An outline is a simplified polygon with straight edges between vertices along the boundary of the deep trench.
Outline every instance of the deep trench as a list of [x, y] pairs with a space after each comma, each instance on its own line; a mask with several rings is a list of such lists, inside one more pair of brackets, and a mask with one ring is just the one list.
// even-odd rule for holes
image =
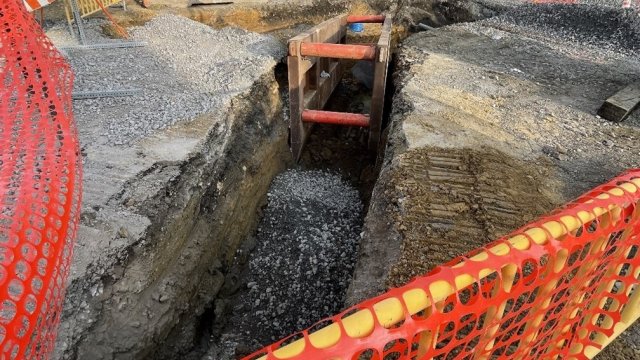
[[[239, 247], [234, 263], [230, 265], [225, 274], [227, 278], [235, 277], [235, 291], [219, 295], [205, 306], [204, 311], [185, 319], [195, 325], [195, 332], [188, 332], [184, 337], [179, 331], [172, 331], [166, 337], [164, 343], [148, 359], [174, 359], [178, 358], [187, 360], [230, 359], [247, 355], [270, 343], [269, 340], [258, 345], [249, 343], [234, 344], [229, 348], [225, 348], [222, 339], [234, 330], [229, 322], [234, 313], [220, 304], [226, 302], [231, 303], [238, 302], [250, 292], [245, 275], [252, 249], [256, 247], [252, 242], [255, 235], [255, 229]], [[363, 206], [363, 211], [359, 218], [361, 226], [366, 216], [373, 189], [382, 165], [383, 153], [371, 154], [366, 149], [367, 131], [362, 129], [323, 125], [317, 125], [309, 139], [300, 163], [289, 166], [286, 171], [293, 169], [308, 171], [321, 170], [339, 175], [353, 187], [358, 190]], [[371, 91], [347, 74], [334, 93], [328, 104], [327, 110], [338, 111], [363, 112], [362, 105]], [[460, 22], [476, 21], [478, 16], [469, 13], [469, 9], [456, 7], [457, 2], [441, 2], [434, 8], [436, 16], [417, 18], [413, 25], [405, 27], [412, 31], [419, 31], [417, 24], [422, 23], [432, 28]], [[397, 63], [394, 56], [390, 64], [385, 103], [384, 128], [390, 120], [391, 107], [396, 90], [394, 86], [392, 74], [396, 73]], [[287, 68], [283, 63], [275, 68], [275, 78], [278, 82], [282, 99], [286, 100], [287, 87], [286, 80]], [[278, 337], [284, 337], [305, 328], [289, 328], [282, 331]], [[399, 43], [410, 34], [404, 33], [398, 36]], [[248, 338], [257, 337], [256, 333], [245, 334]], [[243, 309], [248, 315], [252, 315], [250, 309]], [[257, 210], [259, 215], [264, 211], [264, 207]], [[337, 308], [342, 309], [345, 304], [343, 303]], [[260, 215], [258, 221], [263, 221]]]
[[[233, 343], [231, 347], [224, 348], [223, 339], [234, 330], [230, 320], [234, 313], [220, 303], [239, 303], [251, 290], [247, 285], [247, 274], [251, 253], [255, 246], [255, 229], [241, 245], [233, 262], [226, 271], [226, 278], [233, 277], [236, 284], [233, 292], [220, 294], [206, 306], [201, 314], [193, 316], [190, 321], [195, 324], [195, 332], [188, 332], [186, 337], [174, 329], [168, 336], [165, 343], [148, 358], [157, 359], [169, 359], [180, 358], [188, 360], [215, 359], [232, 359], [251, 354], [272, 342], [250, 343]], [[290, 165], [284, 170], [316, 171], [337, 174], [358, 191], [363, 207], [358, 226], [362, 227], [366, 216], [373, 189], [382, 165], [387, 132], [383, 131], [380, 149], [376, 155], [367, 150], [367, 129], [316, 124], [311, 134], [299, 163]], [[344, 77], [332, 95], [325, 110], [361, 113], [366, 112], [371, 92], [364, 84], [356, 79], [351, 71], [356, 62], [346, 61]], [[385, 100], [385, 108], [383, 120], [383, 130], [387, 128], [390, 118], [392, 102], [396, 91], [393, 80], [397, 64], [395, 53], [398, 44], [409, 35], [409, 31], [421, 31], [419, 27], [411, 26], [396, 35], [394, 47], [390, 61]], [[473, 21], [464, 9], [455, 9], [444, 7], [441, 14], [442, 22], [434, 22], [424, 18], [419, 21], [435, 27], [463, 21]], [[278, 83], [284, 107], [288, 107], [287, 66], [282, 63], [275, 67], [275, 78]], [[285, 337], [312, 325], [317, 321], [323, 320], [324, 316], [301, 328], [293, 327], [283, 330], [274, 340]], [[326, 314], [328, 316], [344, 308], [344, 298], [349, 281], [338, 291], [342, 291], [342, 300], [339, 306]], [[258, 210], [260, 224], [266, 203]], [[251, 308], [242, 310], [251, 316]], [[257, 335], [248, 332], [247, 339]], [[321, 222], [326, 219], [317, 219]]]
[[[299, 163], [290, 165], [285, 171], [318, 172], [337, 175], [357, 191], [363, 206], [358, 221], [359, 232], [364, 221], [374, 185], [380, 170], [381, 154], [371, 153], [367, 148], [368, 131], [362, 128], [317, 124], [311, 134]], [[157, 358], [174, 358], [178, 355], [186, 359], [225, 358], [236, 358], [260, 349], [254, 344], [241, 343], [226, 345], [222, 343], [222, 338], [234, 331], [234, 324], [229, 323], [230, 318], [239, 314], [232, 312], [221, 313], [218, 305], [221, 301], [235, 303], [241, 302], [251, 290], [248, 286], [249, 253], [256, 247], [254, 233], [248, 237], [239, 250], [230, 271], [238, 273], [239, 291], [227, 297], [220, 296], [206, 307], [205, 312], [196, 319], [197, 329], [193, 343], [193, 347], [179, 354], [166, 354]], [[356, 80], [349, 70], [356, 62], [345, 63], [345, 75], [331, 97], [325, 109], [332, 111], [351, 112], [362, 112], [367, 110], [366, 102], [370, 100], [371, 90]], [[280, 88], [281, 96], [286, 100], [287, 86], [287, 67], [282, 64], [276, 67], [275, 74]], [[394, 90], [390, 80], [386, 93], [384, 123], [388, 123], [390, 106]], [[301, 328], [292, 327], [286, 328], [271, 340], [282, 338], [322, 320], [323, 316]], [[343, 285], [334, 290], [340, 292], [341, 302], [338, 306], [324, 315], [328, 316], [344, 308], [344, 298], [349, 281]], [[319, 218], [315, 220], [319, 225], [331, 219]], [[394, 62], [390, 60], [390, 73], [393, 73]], [[250, 314], [252, 308], [243, 310]], [[259, 212], [262, 215], [266, 203]], [[257, 337], [255, 333], [246, 337]], [[268, 345], [268, 341], [259, 345]], [[205, 357], [211, 353], [214, 357]], [[355, 266], [355, 258], [352, 265]], [[263, 220], [261, 216], [259, 223]]]
[[[256, 246], [254, 231], [239, 248], [233, 262], [229, 267], [226, 278], [233, 277], [236, 284], [234, 292], [227, 293], [222, 292], [206, 306], [204, 312], [190, 320], [196, 324], [194, 332], [172, 331], [164, 344], [148, 358], [161, 359], [169, 359], [180, 358], [197, 360], [209, 358], [236, 358], [258, 350], [255, 344], [233, 344], [231, 349], [221, 344], [221, 339], [233, 331], [230, 318], [239, 315], [227, 307], [223, 311], [220, 304], [239, 303], [251, 290], [247, 285], [250, 254]], [[299, 163], [289, 165], [285, 171], [316, 172], [337, 175], [356, 190], [362, 203], [362, 212], [358, 218], [358, 227], [362, 227], [372, 192], [380, 167], [380, 154], [374, 154], [367, 150], [368, 133], [366, 129], [316, 124]], [[345, 75], [328, 102], [327, 110], [338, 111], [361, 112], [366, 111], [367, 103], [370, 99], [371, 90], [356, 80], [351, 73], [350, 69], [356, 62], [345, 63]], [[275, 69], [275, 78], [279, 86], [281, 96], [287, 107], [287, 66], [280, 63]], [[340, 304], [309, 324], [305, 328], [344, 308], [344, 296], [349, 283], [347, 278], [344, 285], [337, 288], [341, 298]], [[391, 80], [387, 82], [384, 123], [388, 122], [390, 106], [394, 91]], [[292, 327], [283, 330], [276, 336], [279, 338], [304, 329]], [[259, 215], [258, 223], [261, 224], [265, 203], [258, 211]], [[394, 61], [390, 61], [390, 75], [394, 69]], [[320, 224], [328, 219], [319, 218], [314, 220]], [[244, 309], [250, 316], [252, 308]], [[259, 345], [268, 345], [268, 341]], [[212, 353], [214, 357], [206, 357]], [[254, 336], [250, 333], [248, 339]]]

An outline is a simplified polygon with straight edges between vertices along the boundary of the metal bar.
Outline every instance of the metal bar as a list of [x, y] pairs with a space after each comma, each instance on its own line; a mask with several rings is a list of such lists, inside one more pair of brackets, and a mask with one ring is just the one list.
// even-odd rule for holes
[[142, 89], [134, 88], [132, 89], [104, 90], [102, 91], [74, 91], [72, 94], [72, 100], [90, 99], [108, 97], [123, 97], [134, 96], [142, 92]]
[[420, 28], [424, 30], [434, 30], [436, 29], [423, 23], [419, 23], [418, 26]]
[[80, 45], [64, 46], [57, 49], [61, 50], [91, 50], [102, 49], [125, 48], [142, 47], [147, 45], [147, 42], [124, 41], [114, 41], [114, 42], [95, 44], [84, 45]]
[[382, 23], [385, 21], [386, 17], [385, 15], [352, 15], [347, 17], [347, 23]]
[[79, 38], [82, 45], [86, 45], [87, 41], [83, 25], [83, 21], [79, 10], [78, 4], [76, 0], [69, 0], [73, 15], [74, 18], [78, 29]]
[[369, 115], [363, 114], [348, 113], [313, 110], [304, 110], [302, 113], [302, 120], [305, 122], [329, 124], [352, 126], [369, 127]]
[[352, 45], [319, 43], [318, 43], [300, 43], [300, 52], [302, 56], [312, 56], [342, 59], [369, 60], [374, 60], [376, 56], [376, 46]]

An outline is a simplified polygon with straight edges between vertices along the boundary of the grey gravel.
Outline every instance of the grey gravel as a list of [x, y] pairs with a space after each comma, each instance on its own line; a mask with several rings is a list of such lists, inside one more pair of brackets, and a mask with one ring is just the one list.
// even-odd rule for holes
[[[227, 104], [233, 96], [250, 87], [256, 79], [256, 74], [261, 74], [265, 68], [273, 66], [284, 54], [284, 47], [274, 38], [233, 28], [215, 30], [203, 24], [176, 15], [160, 15], [142, 26], [129, 30], [133, 41], [146, 41], [148, 46], [141, 48], [90, 50], [67, 50], [67, 55], [75, 73], [75, 91], [91, 91], [139, 88], [143, 91], [137, 96], [115, 99], [80, 100], [73, 102], [76, 118], [90, 117], [101, 122], [106, 133], [97, 135], [104, 136], [111, 145], [124, 145], [182, 121], [192, 120], [201, 114], [217, 111]], [[71, 41], [68, 34], [58, 28], [52, 30], [50, 34], [57, 46], [70, 45]], [[96, 29], [101, 22], [89, 22], [88, 27], [93, 42], [103, 42]]]
[[[57, 21], [50, 23], [45, 23], [45, 27], [47, 36], [52, 39], [57, 47], [75, 46], [80, 45], [78, 32], [76, 27], [73, 28], [73, 32], [71, 32], [66, 22]], [[109, 38], [105, 36], [103, 29], [111, 24], [107, 19], [91, 17], [83, 20], [86, 45], [93, 44], [102, 44], [112, 42], [118, 42], [122, 41], [121, 39]]]
[[522, 33], [547, 40], [553, 40], [574, 43], [581, 46], [587, 46], [600, 52], [606, 52], [610, 55], [619, 54], [634, 56], [640, 55], [640, 15], [637, 8], [623, 9], [621, 0], [584, 0], [577, 4], [525, 4], [514, 7], [500, 15], [486, 20], [486, 24], [491, 24], [505, 30]]
[[235, 355], [234, 351], [251, 351], [312, 325], [316, 322], [341, 310], [343, 306], [344, 296], [355, 264], [361, 228], [363, 206], [356, 190], [338, 175], [321, 171], [287, 170], [274, 180], [268, 193], [268, 201], [256, 235], [256, 247], [251, 254], [247, 284], [248, 292], [242, 295], [233, 310], [233, 314], [219, 347], [231, 358]]

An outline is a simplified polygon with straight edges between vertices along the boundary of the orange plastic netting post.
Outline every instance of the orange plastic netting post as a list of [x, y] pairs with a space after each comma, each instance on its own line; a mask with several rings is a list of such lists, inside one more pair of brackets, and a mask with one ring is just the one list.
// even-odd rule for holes
[[557, 211], [497, 241], [441, 266], [400, 288], [392, 289], [385, 294], [366, 301], [332, 318], [323, 320], [313, 333], [307, 330], [260, 350], [246, 359], [554, 359], [590, 359], [640, 317], [640, 170], [633, 170], [595, 189]]
[[78, 222], [81, 192], [81, 171], [77, 133], [73, 123], [71, 97], [73, 77], [69, 67], [44, 34], [32, 15], [28, 13], [22, 0], [4, 0], [0, 6], [0, 79], [3, 83], [0, 89], [0, 221], [0, 352], [3, 359], [19, 359], [46, 358], [52, 350], [61, 313], [66, 280]]

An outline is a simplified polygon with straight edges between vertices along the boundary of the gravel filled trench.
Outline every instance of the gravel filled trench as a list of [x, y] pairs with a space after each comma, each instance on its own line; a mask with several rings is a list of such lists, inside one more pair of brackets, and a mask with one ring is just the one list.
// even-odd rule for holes
[[268, 201], [255, 238], [255, 247], [250, 256], [247, 289], [234, 306], [231, 319], [223, 337], [221, 354], [209, 358], [230, 358], [258, 348], [312, 325], [318, 321], [341, 310], [343, 306], [344, 295], [349, 284], [356, 258], [361, 229], [363, 207], [357, 190], [336, 174], [318, 170], [287, 170], [274, 180], [268, 193]]

